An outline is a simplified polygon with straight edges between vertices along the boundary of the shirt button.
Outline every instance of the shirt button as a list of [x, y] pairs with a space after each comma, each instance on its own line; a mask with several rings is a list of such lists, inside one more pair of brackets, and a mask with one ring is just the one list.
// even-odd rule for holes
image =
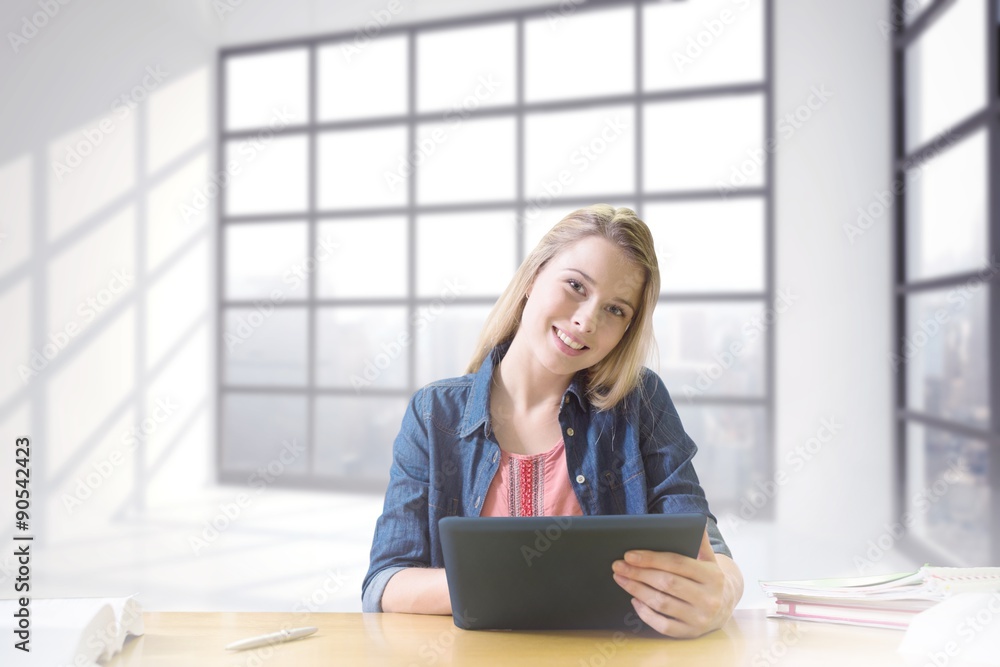
[[586, 481], [584, 475], [581, 474], [576, 477], [576, 482], [580, 484], [582, 484]]
[[575, 433], [573, 428], [568, 428], [566, 432], [568, 436], [571, 436], [571, 438], [574, 434]]
[[564, 398], [564, 403], [568, 404], [570, 399], [568, 395], [567, 394]]
[[493, 461], [495, 462], [497, 461], [499, 457], [499, 453], [498, 452], [494, 454]]

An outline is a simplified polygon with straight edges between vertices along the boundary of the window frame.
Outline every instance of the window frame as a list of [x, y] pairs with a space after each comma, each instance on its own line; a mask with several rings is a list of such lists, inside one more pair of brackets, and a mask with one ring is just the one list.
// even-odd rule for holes
[[[987, 158], [987, 240], [986, 259], [991, 262], [1000, 256], [1000, 189], [988, 186], [1000, 175], [1000, 74], [998, 42], [998, 10], [996, 0], [978, 0], [986, 3], [986, 92], [985, 105], [935, 134], [911, 150], [907, 150], [906, 135], [906, 49], [922, 36], [956, 4], [953, 0], [934, 0], [909, 22], [903, 21], [905, 0], [892, 0], [890, 7], [893, 20], [892, 42], [893, 124], [892, 183], [905, 185], [897, 199], [893, 222], [892, 353], [894, 359], [902, 359], [893, 382], [896, 474], [893, 497], [894, 517], [901, 518], [908, 513], [908, 426], [916, 425], [985, 441], [988, 447], [988, 483], [990, 491], [991, 533], [987, 540], [988, 561], [993, 564], [1000, 556], [1000, 391], [1000, 279], [995, 273], [989, 274], [984, 282], [986, 293], [987, 384], [990, 425], [981, 429], [908, 408], [907, 384], [910, 370], [904, 350], [907, 327], [907, 298], [954, 287], [972, 280], [981, 280], [980, 271], [970, 270], [927, 279], [907, 280], [907, 205], [905, 184], [907, 167], [928, 162], [949, 151], [981, 130], [986, 132]], [[955, 566], [962, 565], [930, 541], [908, 533], [901, 543], [904, 551], [919, 561]], [[941, 149], [940, 144], [950, 135], [956, 137]]]
[[[316, 386], [316, 323], [318, 307], [405, 305], [411, 341], [414, 335], [412, 313], [436, 299], [417, 295], [416, 219], [423, 213], [516, 210], [515, 269], [525, 257], [525, 211], [536, 202], [525, 194], [525, 118], [529, 113], [569, 111], [596, 106], [633, 105], [635, 110], [635, 182], [631, 191], [554, 198], [548, 208], [566, 211], [598, 201], [632, 201], [641, 218], [646, 202], [715, 201], [721, 196], [716, 188], [689, 190], [648, 190], [643, 186], [643, 112], [646, 104], [674, 100], [713, 99], [747, 95], [761, 96], [764, 106], [762, 136], [763, 146], [773, 145], [773, 0], [761, 0], [763, 76], [762, 81], [645, 91], [643, 77], [643, 9], [660, 0], [591, 0], [582, 5], [561, 3], [523, 9], [384, 26], [374, 38], [402, 34], [408, 35], [408, 113], [361, 120], [318, 122], [318, 49], [327, 43], [354, 39], [356, 30], [221, 48], [217, 54], [216, 173], [224, 171], [226, 142], [254, 135], [260, 128], [226, 129], [226, 62], [228, 58], [302, 47], [308, 49], [308, 120], [276, 130], [279, 136], [305, 134], [308, 139], [308, 208], [304, 211], [235, 215], [226, 214], [224, 192], [217, 199], [216, 369], [216, 466], [218, 482], [245, 483], [250, 470], [225, 470], [223, 458], [224, 440], [223, 406], [226, 396], [236, 394], [296, 393], [306, 396], [308, 474], [284, 475], [274, 481], [277, 486], [384, 492], [386, 482], [314, 475], [317, 397], [335, 395], [356, 396], [353, 390]], [[317, 208], [317, 141], [321, 132], [407, 124], [408, 154], [415, 149], [417, 125], [440, 120], [441, 112], [417, 112], [417, 35], [441, 29], [468, 27], [511, 21], [516, 22], [516, 62], [517, 92], [514, 104], [469, 110], [469, 119], [513, 115], [516, 120], [516, 197], [512, 200], [437, 205], [417, 204], [415, 175], [407, 179], [407, 205], [332, 211]], [[317, 298], [317, 271], [310, 272], [307, 298], [282, 300], [275, 308], [306, 307], [308, 314], [307, 384], [300, 388], [226, 384], [225, 312], [228, 308], [253, 306], [253, 301], [225, 298], [225, 228], [229, 225], [295, 219], [307, 221], [309, 251], [316, 247], [318, 225], [331, 219], [405, 215], [407, 222], [408, 293], [403, 298]], [[599, 11], [626, 6], [634, 7], [634, 85], [631, 93], [525, 103], [525, 21], [554, 14]], [[763, 185], [728, 191], [727, 198], [750, 197], [762, 200], [764, 215], [764, 290], [753, 292], [700, 292], [660, 294], [660, 303], [759, 303], [763, 310], [774, 304], [773, 159], [765, 160]], [[762, 408], [763, 436], [754, 453], [753, 475], [764, 481], [774, 475], [774, 376], [775, 326], [765, 330], [763, 396], [707, 395], [688, 397], [691, 406]], [[416, 389], [416, 354], [409, 354], [406, 389], [366, 388], [364, 395], [408, 398]], [[457, 297], [451, 304], [492, 306], [496, 297]], [[773, 519], [774, 503], [768, 503], [755, 514], [756, 519]], [[722, 505], [714, 510], [738, 510], [737, 506]]]

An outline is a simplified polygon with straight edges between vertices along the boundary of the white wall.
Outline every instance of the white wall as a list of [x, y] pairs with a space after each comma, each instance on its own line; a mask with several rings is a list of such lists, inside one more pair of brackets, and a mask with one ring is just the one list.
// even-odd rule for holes
[[[813, 87], [825, 87], [833, 95], [780, 149], [775, 160], [776, 286], [793, 292], [799, 299], [777, 325], [777, 396], [776, 463], [789, 477], [777, 500], [778, 550], [771, 561], [782, 566], [785, 576], [815, 576], [817, 555], [824, 554], [831, 567], [852, 571], [854, 555], [864, 556], [868, 539], [876, 538], [890, 518], [893, 476], [891, 371], [886, 357], [890, 349], [892, 255], [889, 213], [852, 242], [842, 227], [856, 222], [858, 207], [866, 207], [890, 181], [890, 43], [882, 34], [876, 22], [887, 16], [888, 3], [862, 0], [835, 3], [776, 0], [775, 114], [778, 119], [806, 102]], [[796, 448], [821, 435], [822, 419], [833, 419], [843, 427], [804, 466], [788, 461]]]
[[[184, 220], [178, 213], [180, 203], [190, 201], [212, 163], [211, 94], [217, 29], [194, 3], [134, 3], [112, 0], [50, 5], [51, 17], [35, 1], [4, 2], [0, 22], [5, 36], [0, 51], [0, 198], [0, 310], [4, 321], [0, 351], [0, 432], [6, 443], [18, 434], [32, 436], [33, 532], [42, 545], [38, 572], [45, 572], [46, 559], [64, 558], [94, 530], [141, 507], [169, 501], [212, 480], [213, 288], [211, 224], [205, 214]], [[12, 455], [0, 457], [0, 488], [8, 489], [13, 477]], [[135, 427], [144, 438], [128, 436]], [[9, 38], [21, 32], [25, 42]]]

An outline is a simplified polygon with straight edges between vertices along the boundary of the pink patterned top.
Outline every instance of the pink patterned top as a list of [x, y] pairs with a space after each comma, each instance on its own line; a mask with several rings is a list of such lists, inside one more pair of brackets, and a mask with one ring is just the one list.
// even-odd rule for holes
[[583, 513], [570, 482], [563, 439], [560, 439], [556, 446], [546, 452], [533, 455], [512, 454], [502, 450], [499, 468], [486, 494], [481, 516], [579, 516]]

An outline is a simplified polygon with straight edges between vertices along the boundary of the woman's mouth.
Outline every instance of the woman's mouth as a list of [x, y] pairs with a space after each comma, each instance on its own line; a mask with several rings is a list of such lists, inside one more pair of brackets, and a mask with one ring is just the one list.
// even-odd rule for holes
[[557, 327], [553, 326], [552, 328], [555, 336], [558, 341], [562, 350], [568, 354], [579, 354], [590, 349], [590, 348]]

